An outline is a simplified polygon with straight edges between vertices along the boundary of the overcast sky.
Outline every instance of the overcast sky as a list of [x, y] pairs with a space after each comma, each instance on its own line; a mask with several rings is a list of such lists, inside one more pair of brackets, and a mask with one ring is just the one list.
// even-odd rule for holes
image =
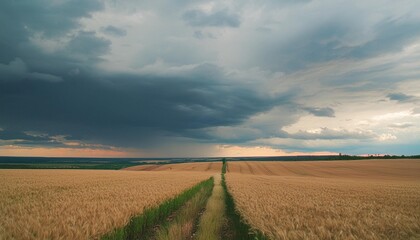
[[241, 156], [344, 153], [349, 154], [420, 154], [420, 1], [416, 0], [356, 0], [352, 1], [330, 0], [217, 1], [159, 0], [152, 1], [82, 0], [1, 0], [0, 6], [0, 155], [156, 157]]

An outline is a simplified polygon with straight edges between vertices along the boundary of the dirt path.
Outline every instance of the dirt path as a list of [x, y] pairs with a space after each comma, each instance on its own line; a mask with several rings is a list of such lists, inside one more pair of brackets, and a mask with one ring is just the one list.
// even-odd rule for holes
[[221, 239], [222, 229], [225, 222], [225, 196], [224, 191], [221, 185], [221, 175], [217, 174], [214, 178], [215, 181], [214, 184], [213, 192], [207, 203], [205, 212], [203, 214], [200, 219], [197, 234], [195, 239], [200, 240], [216, 240]]

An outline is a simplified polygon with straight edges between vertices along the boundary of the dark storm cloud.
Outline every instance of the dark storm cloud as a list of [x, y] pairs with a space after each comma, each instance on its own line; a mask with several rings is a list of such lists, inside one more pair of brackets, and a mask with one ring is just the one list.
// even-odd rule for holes
[[20, 58], [16, 58], [8, 64], [0, 64], [0, 78], [8, 80], [12, 80], [23, 79], [28, 78], [34, 80], [39, 80], [53, 82], [62, 81], [63, 79], [61, 77], [50, 74], [44, 73], [34, 72], [30, 72], [27, 67], [25, 62], [23, 62]]
[[100, 1], [85, 1], [81, 0], [52, 2], [47, 0], [35, 1], [26, 0], [18, 1], [13, 1], [7, 0], [2, 2], [2, 15], [4, 14], [9, 16], [13, 16], [13, 21], [16, 21], [27, 29], [38, 31], [41, 31], [45, 34], [52, 36], [64, 34], [69, 30], [79, 26], [79, 19], [82, 17], [89, 17], [92, 11], [96, 11], [102, 9], [103, 5]]
[[183, 19], [190, 25], [196, 27], [207, 27], [205, 26], [214, 27], [231, 27], [236, 28], [240, 26], [240, 20], [238, 15], [229, 13], [227, 10], [220, 10], [215, 12], [209, 13], [204, 12], [200, 10], [189, 10], [183, 14]]
[[[93, 11], [98, 11], [104, 6], [98, 1], [80, 1], [62, 2], [40, 1], [11, 1], [7, 0], [0, 3], [0, 45], [1, 52], [0, 57], [0, 70], [2, 79], [8, 78], [19, 79], [24, 78], [33, 79], [39, 79], [49, 81], [60, 81], [63, 77], [71, 72], [79, 71], [90, 68], [90, 66], [101, 60], [99, 57], [108, 51], [110, 43], [108, 40], [97, 37], [94, 32], [90, 32], [77, 30], [80, 26], [80, 18], [85, 17], [89, 17]], [[46, 44], [44, 48], [37, 45], [33, 40], [38, 38], [40, 46], [46, 41], [60, 42], [63, 38], [68, 40], [67, 44], [53, 51], [50, 44]]]
[[121, 37], [126, 35], [127, 34], [126, 30], [110, 25], [105, 27], [104, 27], [101, 29], [103, 33], [114, 36]]
[[102, 149], [110, 149], [113, 147], [104, 145], [96, 144], [92, 144], [81, 142], [74, 138], [70, 136], [61, 135], [53, 136], [44, 133], [30, 132], [4, 129], [0, 131], [0, 146], [5, 145], [17, 145], [27, 147], [51, 147], [70, 148], [74, 148], [81, 149], [79, 148]]
[[[282, 99], [259, 95], [252, 87], [232, 85], [219, 67], [209, 64], [201, 64], [191, 70], [178, 74], [161, 76], [154, 74], [97, 74], [93, 66], [109, 51], [110, 41], [99, 37], [92, 31], [78, 30], [78, 19], [89, 16], [91, 12], [101, 8], [101, 4], [94, 2], [72, 6], [60, 3], [45, 2], [45, 6], [29, 2], [2, 2], [2, 17], [14, 16], [15, 21], [4, 22], [0, 23], [10, 33], [16, 33], [12, 38], [2, 38], [1, 48], [8, 50], [1, 53], [0, 69], [0, 126], [3, 130], [4, 140], [7, 132], [10, 140], [21, 139], [19, 144], [32, 144], [37, 141], [43, 146], [58, 142], [51, 140], [51, 136], [63, 135], [77, 140], [122, 146], [136, 146], [148, 143], [165, 135], [188, 136], [189, 130], [220, 126], [226, 126], [239, 124], [256, 113], [266, 111], [279, 103]], [[192, 24], [212, 26], [239, 26], [239, 20], [236, 15], [229, 15], [225, 10], [209, 15], [203, 15], [197, 11]], [[44, 51], [30, 40], [37, 36], [52, 41], [63, 36], [68, 39], [65, 45], [53, 51]], [[50, 137], [34, 138], [26, 134], [27, 130], [43, 133]], [[105, 31], [117, 33], [117, 29], [110, 26]], [[15, 133], [15, 139], [7, 131]], [[66, 8], [70, 11], [61, 11]]]
[[311, 113], [316, 116], [323, 117], [334, 117], [335, 115], [334, 109], [327, 107], [323, 108], [311, 107], [305, 107], [303, 109]]
[[[384, 96], [392, 90], [406, 79], [416, 79], [418, 71], [410, 69], [416, 60], [414, 56], [409, 59], [394, 57], [404, 70], [400, 70], [396, 64], [385, 63], [376, 68], [375, 63], [404, 49], [404, 54], [409, 55], [413, 49], [406, 48], [420, 36], [418, 17], [401, 13], [411, 8], [395, 10], [388, 6], [383, 13], [372, 19], [371, 3], [336, 3], [332, 1], [270, 1], [259, 10], [250, 2], [237, 3], [196, 1], [140, 1], [108, 2], [105, 7], [102, 1], [51, 1], [5, 0], [0, 3], [0, 142], [34, 146], [89, 147], [97, 143], [99, 148], [109, 146], [159, 149], [166, 141], [171, 144], [182, 138], [185, 142], [217, 144], [228, 143], [242, 145], [251, 144], [255, 139], [276, 138], [298, 142], [317, 140], [350, 140], [367, 141], [379, 136], [371, 130], [351, 131], [324, 128], [312, 131], [299, 130], [295, 133], [288, 133], [282, 128], [297, 123], [298, 129], [308, 129], [304, 122], [299, 127], [299, 119], [308, 113], [320, 117], [336, 117], [334, 109], [323, 105], [326, 99], [333, 99], [343, 107], [336, 119], [338, 123], [350, 107], [346, 106], [347, 99], [356, 99], [361, 91], [372, 91]], [[402, 103], [417, 103], [418, 97], [392, 92], [387, 98]], [[384, 128], [403, 129], [408, 125], [391, 126], [387, 123]], [[323, 148], [304, 146], [302, 150], [319, 150]], [[417, 106], [412, 106], [413, 115], [420, 112]], [[344, 96], [336, 101], [335, 95]], [[92, 14], [102, 9], [102, 14]], [[328, 106], [340, 106], [331, 102]], [[210, 11], [197, 10], [204, 7]], [[279, 81], [269, 80], [275, 76]], [[291, 149], [290, 144], [283, 147]]]
[[82, 17], [89, 17], [92, 11], [102, 10], [103, 4], [96, 0], [88, 1], [79, 0], [71, 1], [66, 1], [54, 3], [46, 0], [36, 1], [25, 0], [19, 1], [6, 0], [0, 2], [0, 47], [1, 51], [0, 58], [0, 62], [7, 62], [17, 57], [26, 51], [29, 44], [29, 38], [35, 31], [49, 37], [56, 37], [65, 34], [70, 30], [79, 26], [79, 19]]
[[5, 129], [1, 131], [0, 132], [0, 140], [21, 140], [34, 141], [47, 140], [48, 138], [44, 137], [46, 136], [38, 135], [31, 135], [24, 132], [6, 129]]
[[[12, 145], [33, 146], [47, 146], [52, 147], [59, 146], [63, 146], [63, 144], [54, 140], [49, 136], [45, 134], [36, 134], [28, 133], [23, 131], [19, 131], [11, 129], [5, 129], [1, 131], [0, 132], [0, 146], [3, 145], [9, 145], [14, 144]], [[4, 143], [1, 142], [4, 141]]]
[[419, 19], [410, 19], [409, 16], [403, 16], [396, 19], [387, 19], [381, 22], [374, 27], [374, 30], [376, 34], [375, 38], [363, 45], [356, 47], [350, 49], [350, 54], [356, 57], [361, 58], [369, 57], [374, 55], [381, 54], [388, 52], [394, 52], [402, 50], [406, 45], [417, 40], [419, 38], [420, 32], [419, 25], [420, 23]]
[[0, 81], [0, 115], [4, 116], [0, 121], [1, 126], [6, 129], [13, 127], [18, 129], [44, 132], [54, 135], [70, 135], [80, 139], [93, 140], [106, 144], [125, 145], [134, 140], [131, 144], [147, 141], [144, 137], [150, 135], [157, 135], [164, 132], [175, 135], [186, 133], [187, 130], [238, 124], [256, 113], [268, 110], [280, 103], [283, 99], [260, 96], [250, 88], [229, 85], [221, 79], [212, 79], [219, 74], [210, 66], [201, 66], [194, 69], [185, 76], [164, 77], [145, 75], [125, 75], [97, 76], [85, 74], [80, 74], [74, 77], [67, 77], [65, 81], [56, 83], [26, 79], [18, 81]]
[[[313, 64], [341, 59], [352, 59], [357, 60], [369, 58], [383, 54], [401, 51], [406, 45], [414, 42], [420, 37], [420, 20], [403, 17], [396, 19], [386, 19], [371, 27], [370, 31], [372, 36], [363, 32], [363, 21], [355, 21], [351, 19], [337, 17], [333, 20], [317, 23], [317, 21], [307, 23], [311, 28], [301, 32], [292, 37], [286, 36], [289, 40], [282, 42], [282, 27], [286, 28], [289, 26], [282, 22], [274, 25], [277, 31], [266, 35], [268, 37], [260, 39], [263, 42], [257, 45], [256, 58], [262, 68], [289, 73], [301, 70]], [[354, 11], [349, 8], [349, 12]], [[362, 39], [357, 39], [360, 35]], [[361, 16], [362, 19], [367, 16]]]
[[33, 45], [26, 47], [24, 52], [16, 51], [13, 58], [9, 59], [3, 63], [0, 62], [0, 79], [5, 80], [29, 79], [34, 80], [41, 80], [53, 82], [61, 81], [67, 76], [76, 75], [83, 71], [89, 71], [94, 64], [102, 60], [101, 55], [108, 51], [109, 42], [103, 39], [96, 37], [91, 33], [82, 31], [69, 36], [69, 44], [53, 53], [48, 53]]
[[[92, 12], [102, 9], [102, 4], [98, 1], [79, 1], [63, 2], [41, 1], [7, 1], [0, 2], [0, 51], [0, 125], [3, 130], [0, 135], [0, 140], [9, 140], [21, 145], [64, 145], [51, 138], [55, 135], [49, 133], [59, 132], [70, 136], [68, 129], [58, 130], [54, 128], [67, 125], [56, 121], [61, 117], [59, 112], [66, 112], [66, 106], [61, 103], [68, 104], [72, 101], [66, 90], [62, 88], [70, 81], [78, 82], [83, 81], [81, 73], [90, 72], [94, 64], [101, 60], [101, 56], [107, 52], [110, 44], [108, 40], [97, 37], [95, 32], [79, 31], [81, 17], [89, 17]], [[33, 42], [37, 37], [41, 46], [44, 41], [61, 41], [60, 39], [67, 39], [66, 44], [54, 50], [47, 44], [44, 49]], [[29, 131], [36, 131], [46, 135], [32, 135], [25, 133]], [[77, 99], [78, 92], [74, 92], [72, 98]], [[77, 123], [72, 126], [77, 129]]]
[[70, 53], [79, 53], [84, 55], [82, 56], [86, 56], [93, 57], [100, 56], [106, 53], [109, 49], [110, 41], [100, 38], [96, 37], [95, 32], [80, 31], [74, 36], [68, 44], [66, 50]]

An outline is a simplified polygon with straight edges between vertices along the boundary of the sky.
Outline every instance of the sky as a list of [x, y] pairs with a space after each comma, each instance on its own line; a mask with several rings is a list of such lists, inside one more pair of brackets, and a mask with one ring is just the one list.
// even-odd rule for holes
[[356, 0], [352, 1], [336, 0], [213, 1], [163, 0], [148, 1], [84, 0], [1, 0], [0, 6], [0, 156], [138, 157], [191, 157], [309, 155], [332, 154], [420, 154], [420, 0]]

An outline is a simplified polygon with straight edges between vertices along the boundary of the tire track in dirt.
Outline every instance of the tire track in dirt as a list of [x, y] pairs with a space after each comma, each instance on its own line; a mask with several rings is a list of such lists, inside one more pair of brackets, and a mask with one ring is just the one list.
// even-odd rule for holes
[[264, 164], [258, 164], [259, 167], [265, 171], [262, 172], [267, 172], [268, 174], [266, 175], [276, 175], [275, 173]]
[[250, 173], [254, 175], [255, 175], [255, 172], [253, 167], [249, 162], [245, 162], [247, 167], [248, 167]]
[[206, 171], [210, 171], [208, 170], [212, 169], [213, 164], [214, 163], [210, 162], [207, 167], [206, 170]]
[[242, 164], [239, 164], [239, 172], [242, 173], [243, 173], [242, 168]]

